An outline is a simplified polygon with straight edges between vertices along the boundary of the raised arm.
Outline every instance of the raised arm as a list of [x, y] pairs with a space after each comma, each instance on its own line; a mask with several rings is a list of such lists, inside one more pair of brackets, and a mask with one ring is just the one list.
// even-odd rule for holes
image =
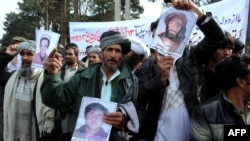
[[0, 52], [0, 68], [2, 69], [6, 68], [5, 67], [8, 63], [9, 62], [17, 55], [18, 51], [17, 46], [15, 45], [9, 45], [6, 49], [6, 50], [1, 49]]

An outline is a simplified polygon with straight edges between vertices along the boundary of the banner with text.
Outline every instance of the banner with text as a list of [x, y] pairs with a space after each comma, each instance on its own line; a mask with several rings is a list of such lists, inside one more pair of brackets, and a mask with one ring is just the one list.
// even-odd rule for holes
[[[201, 9], [205, 12], [212, 12], [213, 16], [217, 23], [221, 26], [223, 30], [225, 30], [229, 32], [233, 35], [234, 38], [238, 38], [245, 43], [246, 39], [247, 31], [248, 18], [249, 4], [249, 0], [239, 0], [235, 1], [229, 0], [223, 0], [223, 1], [208, 5], [201, 7]], [[190, 44], [197, 44], [204, 36], [197, 26], [193, 29], [193, 31], [190, 37]]]
[[[69, 22], [70, 32], [70, 42], [77, 44], [80, 50], [79, 59], [80, 59], [86, 55], [85, 52], [86, 46], [90, 45], [97, 46], [99, 45], [99, 39], [102, 33], [109, 30], [118, 31], [129, 37], [133, 36], [137, 36], [149, 46], [153, 41], [150, 29], [150, 24], [161, 16], [153, 18], [146, 18], [134, 20], [121, 21], [105, 22]], [[238, 38], [245, 43], [246, 38], [248, 18], [249, 2], [248, 0], [239, 0], [235, 1], [229, 0], [223, 0], [223, 1], [200, 7], [204, 12], [212, 12], [213, 16], [216, 21], [222, 28], [222, 29], [226, 30], [232, 34], [234, 38]], [[204, 36], [200, 30], [195, 26], [189, 39], [189, 43], [193, 45], [200, 41]]]
[[99, 45], [99, 39], [101, 35], [103, 32], [112, 30], [113, 31], [118, 31], [127, 36], [127, 37], [136, 36], [140, 38], [142, 40], [148, 45], [150, 45], [151, 44], [153, 39], [152, 39], [151, 35], [150, 26], [151, 22], [155, 21], [158, 18], [144, 18], [146, 19], [129, 20], [125, 21], [107, 22], [71, 22], [69, 23], [70, 31], [70, 42], [72, 43], [76, 43], [78, 46], [80, 51], [79, 58], [80, 59], [86, 55], [85, 52], [86, 46], [90, 45], [97, 46]]

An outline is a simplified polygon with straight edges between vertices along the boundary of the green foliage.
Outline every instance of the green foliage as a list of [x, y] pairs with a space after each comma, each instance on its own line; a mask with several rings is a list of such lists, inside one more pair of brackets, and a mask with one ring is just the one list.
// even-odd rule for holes
[[[115, 4], [113, 0], [86, 0], [85, 2], [87, 5], [87, 9], [88, 15], [86, 12], [85, 14], [87, 15], [84, 20], [87, 21], [114, 21], [114, 14]], [[140, 13], [141, 15], [144, 11], [143, 7], [141, 6], [140, 5], [140, 1], [138, 0], [130, 0], [130, 19], [136, 19], [140, 18]], [[124, 4], [123, 4], [121, 8], [121, 19], [124, 20], [125, 9]]]
[[41, 11], [32, 0], [24, 0], [23, 4], [19, 2], [18, 5], [20, 9], [19, 15], [13, 12], [6, 14], [6, 17], [4, 23], [4, 29], [6, 32], [6, 34], [4, 34], [1, 42], [8, 41], [13, 37], [16, 36], [20, 36], [25, 37], [25, 38], [34, 40], [35, 38], [35, 29], [38, 28], [38, 29], [42, 26], [40, 21], [41, 17]]
[[144, 9], [141, 5], [140, 7], [140, 1], [138, 0], [130, 0], [130, 7], [131, 19], [136, 19], [140, 18], [140, 13], [141, 15], [144, 11]]
[[114, 2], [112, 0], [106, 1], [108, 0], [95, 0], [91, 1], [93, 2], [89, 1], [88, 6], [88, 13], [90, 13], [87, 20], [90, 21], [112, 21], [114, 20], [113, 16], [114, 18]]
[[34, 40], [35, 38], [35, 28], [40, 28], [41, 26], [39, 23], [39, 19], [36, 19], [38, 18], [32, 16], [32, 14], [28, 15], [26, 15], [22, 13], [17, 14], [13, 12], [12, 13], [6, 14], [6, 20], [4, 23], [5, 28], [4, 29], [6, 32], [5, 36], [4, 34], [2, 40], [5, 41], [9, 41], [12, 37], [17, 36], [21, 36], [30, 39]]
[[[73, 0], [23, 0], [23, 2], [17, 2], [20, 10], [19, 14], [14, 13], [10, 13], [6, 14], [6, 18], [4, 22], [4, 29], [6, 33], [3, 37], [1, 42], [10, 40], [14, 36], [22, 36], [29, 39], [35, 39], [35, 29], [39, 29], [42, 27], [47, 30], [51, 30], [55, 32], [60, 33], [65, 38], [64, 41], [68, 38], [68, 23], [71, 21], [114, 21], [114, 13], [115, 5], [114, 0], [78, 0], [78, 6], [77, 8]], [[136, 19], [140, 17], [144, 10], [142, 6], [140, 6], [139, 0], [130, 0], [130, 19]], [[77, 19], [73, 9], [78, 9], [79, 11]], [[121, 17], [125, 14], [124, 7], [121, 13]], [[123, 20], [125, 18], [120, 18]]]

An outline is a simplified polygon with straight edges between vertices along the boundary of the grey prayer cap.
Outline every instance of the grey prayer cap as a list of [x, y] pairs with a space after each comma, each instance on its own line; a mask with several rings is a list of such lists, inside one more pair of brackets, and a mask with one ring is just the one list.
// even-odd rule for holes
[[36, 48], [36, 42], [33, 40], [30, 40], [23, 42], [19, 44], [18, 49], [19, 47], [19, 53], [20, 53], [24, 50], [28, 50], [34, 52], [35, 52]]
[[103, 51], [107, 46], [108, 46], [116, 44], [118, 44], [122, 46], [122, 53], [124, 54], [128, 54], [126, 53], [130, 52], [131, 48], [131, 43], [129, 39], [125, 36], [118, 32], [112, 31], [108, 31], [103, 33], [100, 39], [100, 46]]
[[101, 49], [100, 47], [91, 47], [88, 52], [88, 54], [91, 53], [100, 53]]

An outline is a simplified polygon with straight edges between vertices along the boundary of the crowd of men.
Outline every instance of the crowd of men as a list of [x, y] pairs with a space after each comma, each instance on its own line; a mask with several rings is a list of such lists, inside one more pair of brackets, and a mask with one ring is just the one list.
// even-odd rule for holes
[[[244, 52], [245, 43], [233, 38], [231, 34], [220, 27], [213, 18], [212, 13], [205, 13], [191, 1], [185, 0], [172, 0], [172, 5], [179, 9], [191, 10], [198, 15], [197, 25], [205, 36], [197, 45], [191, 47], [187, 44], [183, 54], [174, 64], [174, 57], [158, 55], [157, 50], [150, 49], [139, 38], [129, 38], [116, 31], [107, 31], [101, 34], [99, 47], [89, 45], [86, 49], [86, 58], [79, 60], [79, 48], [75, 43], [70, 43], [64, 47], [60, 46], [52, 50], [51, 54], [42, 56], [43, 69], [32, 68], [31, 65], [35, 57], [36, 41], [26, 39], [22, 37], [13, 37], [10, 43], [0, 49], [0, 141], [70, 141], [73, 134], [85, 139], [97, 141], [109, 139], [111, 141], [167, 141], [198, 141], [209, 140], [222, 141], [224, 137], [224, 125], [250, 125], [250, 119], [250, 58]], [[84, 116], [86, 123], [74, 132], [82, 100], [85, 97], [93, 97], [108, 101], [116, 102], [118, 106], [116, 112], [110, 112], [104, 107], [97, 103], [89, 105]], [[13, 69], [8, 66], [19, 53], [21, 57], [21, 66]], [[101, 127], [91, 125], [106, 123], [112, 126], [110, 135]], [[180, 35], [174, 35], [181, 31], [169, 32], [168, 34], [162, 33], [162, 37], [170, 39]], [[152, 38], [159, 21], [159, 19], [151, 24]], [[174, 14], [168, 21], [172, 23], [182, 16]]]

